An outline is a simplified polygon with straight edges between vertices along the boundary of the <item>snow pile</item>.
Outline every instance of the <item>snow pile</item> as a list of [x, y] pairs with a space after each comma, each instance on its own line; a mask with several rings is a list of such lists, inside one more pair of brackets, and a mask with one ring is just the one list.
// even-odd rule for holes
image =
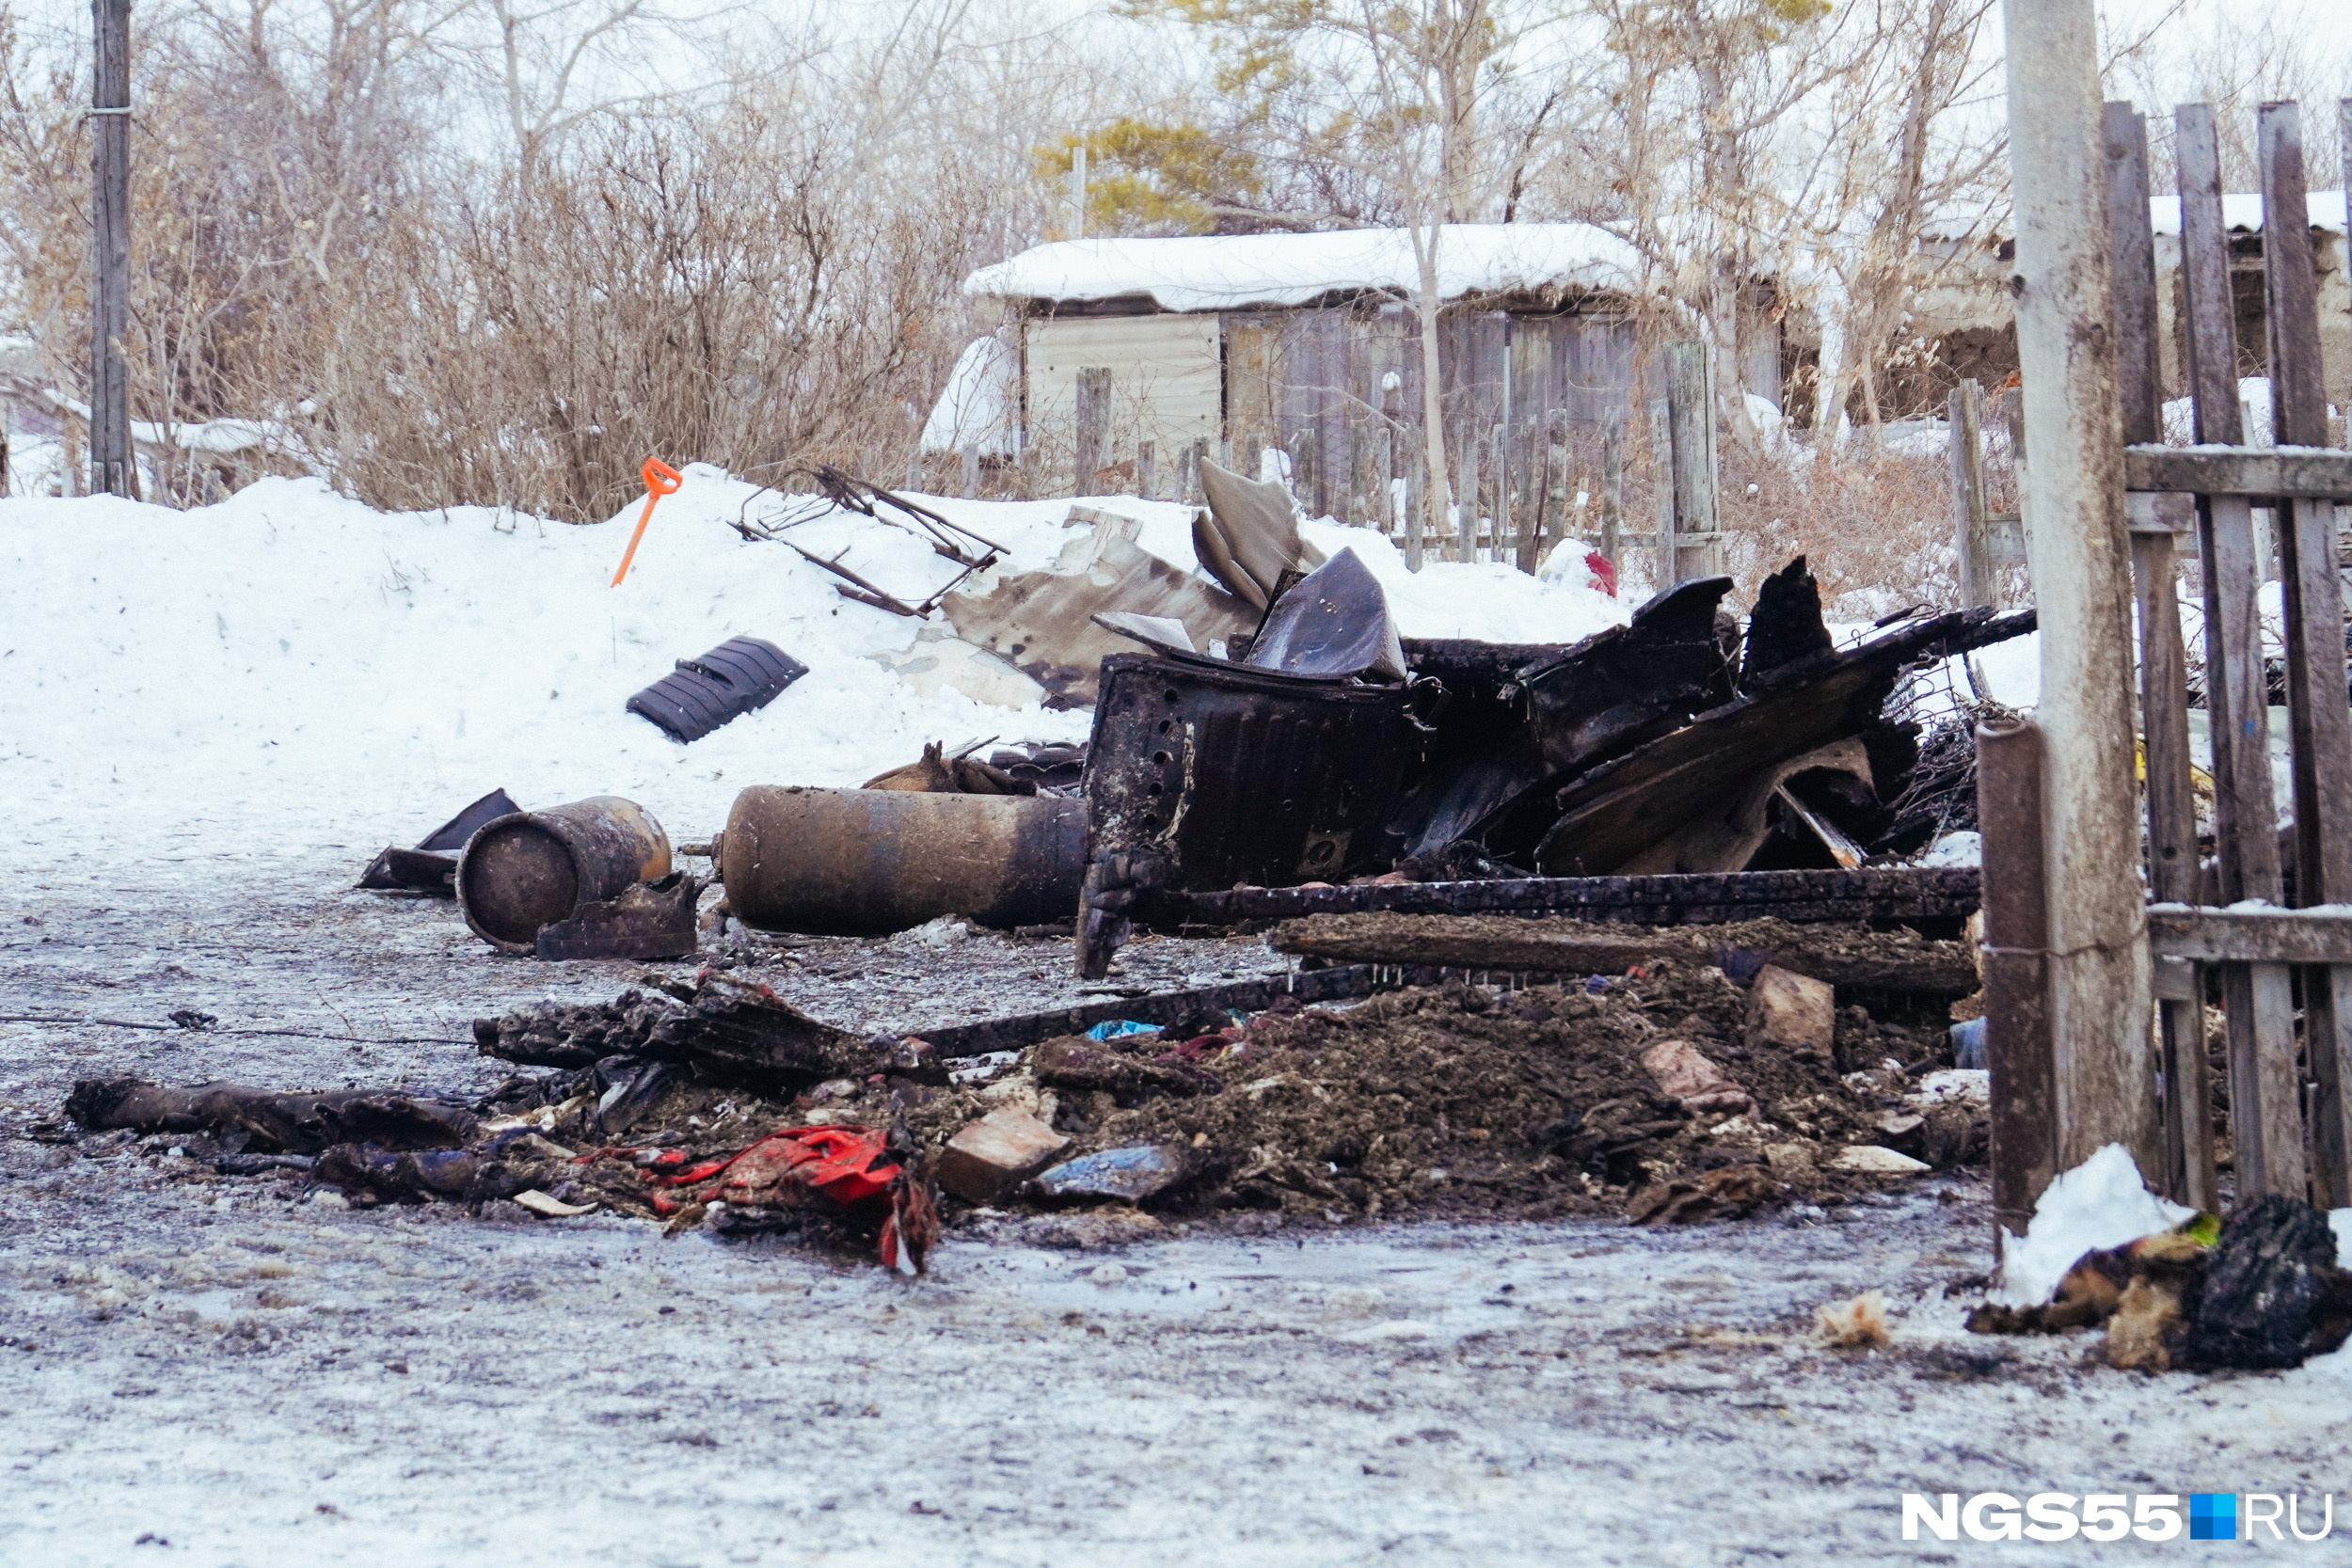
[[[1091, 714], [986, 706], [946, 687], [919, 692], [869, 656], [909, 649], [922, 625], [836, 595], [834, 578], [779, 544], [745, 542], [730, 522], [783, 508], [780, 497], [696, 464], [679, 493], [661, 501], [623, 588], [608, 586], [641, 506], [632, 501], [609, 524], [577, 528], [484, 508], [380, 515], [310, 480], [266, 479], [214, 507], [183, 513], [111, 498], [0, 500], [0, 800], [29, 841], [77, 839], [121, 855], [326, 843], [363, 858], [388, 842], [408, 844], [494, 785], [534, 807], [611, 792], [639, 800], [679, 840], [708, 836], [744, 784], [850, 785], [916, 757], [925, 740], [1085, 739]], [[1568, 641], [1626, 618], [1616, 602], [1583, 589], [1549, 588], [1505, 566], [1436, 565], [1413, 577], [1391, 544], [1373, 531], [1311, 523], [1305, 532], [1327, 551], [1353, 546], [1388, 589], [1404, 634]], [[811, 671], [769, 705], [689, 746], [677, 746], [623, 705], [674, 665], [740, 634], [771, 641]], [[787, 536], [913, 600], [958, 570], [914, 534], [831, 511]], [[1008, 549], [1007, 572], [1047, 567], [1071, 537], [1068, 499], [1014, 504], [939, 499], [936, 508]], [[1089, 502], [1144, 519], [1143, 547], [1192, 570], [1188, 507], [1112, 496]]]
[[1454, 638], [1520, 643], [1568, 643], [1629, 620], [1633, 603], [1613, 598], [1591, 585], [1589, 573], [1565, 580], [1538, 578], [1504, 562], [1479, 563], [1427, 561], [1419, 574], [1408, 571], [1398, 545], [1376, 531], [1323, 522], [1304, 524], [1301, 535], [1331, 556], [1343, 547], [1353, 549], [1380, 582], [1402, 637], [1422, 639]]
[[1975, 831], [1957, 831], [1940, 835], [1916, 863], [1924, 867], [1958, 867], [1981, 865], [1982, 835]]
[[[1009, 714], [949, 691], [918, 698], [866, 655], [909, 646], [916, 623], [839, 598], [828, 576], [777, 545], [746, 543], [726, 524], [759, 499], [755, 486], [694, 465], [680, 494], [661, 501], [623, 588], [608, 586], [640, 507], [625, 507], [617, 526], [576, 528], [484, 509], [380, 515], [307, 480], [262, 480], [217, 506], [183, 514], [110, 498], [0, 502], [0, 789], [37, 837], [69, 801], [103, 797], [134, 833], [196, 818], [273, 832], [323, 833], [358, 849], [414, 839], [485, 790], [501, 785], [528, 806], [614, 792], [640, 800], [678, 838], [707, 836], [742, 784], [853, 784], [918, 754], [922, 743], [1008, 734], [1081, 739], [1086, 715]], [[675, 745], [623, 704], [673, 666], [739, 634], [768, 639], [812, 670], [774, 703], [688, 748]], [[794, 531], [791, 538], [914, 598], [955, 569], [914, 536], [838, 513]], [[1067, 502], [987, 508], [982, 530], [1036, 565], [1052, 558]]]
[[1987, 1069], [1955, 1068], [1931, 1071], [1923, 1077], [1915, 1101], [1929, 1104], [1958, 1102], [1990, 1103], [1990, 1073]]
[[1989, 1298], [1994, 1304], [2024, 1307], [2049, 1302], [2065, 1274], [2086, 1252], [2117, 1246], [2169, 1228], [2193, 1216], [2196, 1212], [2148, 1192], [2130, 1154], [2120, 1143], [2104, 1147], [2078, 1166], [2057, 1177], [2039, 1200], [2026, 1238], [2001, 1232], [2001, 1283]]
[[1018, 351], [993, 336], [973, 340], [961, 355], [927, 420], [920, 441], [926, 452], [956, 451], [974, 447], [981, 456], [1002, 458], [1016, 455], [1021, 373]]
[[[1298, 306], [1334, 292], [1417, 292], [1421, 284], [1412, 236], [1407, 230], [1385, 229], [1307, 233], [1076, 240], [1045, 244], [973, 273], [962, 286], [973, 296], [1081, 302], [1146, 294], [1168, 311], [1204, 311], [1261, 305]], [[1537, 292], [1566, 288], [1631, 289], [1641, 272], [1639, 259], [1629, 243], [1597, 226], [1571, 223], [1444, 226], [1438, 243], [1438, 293], [1447, 300], [1473, 293]]]

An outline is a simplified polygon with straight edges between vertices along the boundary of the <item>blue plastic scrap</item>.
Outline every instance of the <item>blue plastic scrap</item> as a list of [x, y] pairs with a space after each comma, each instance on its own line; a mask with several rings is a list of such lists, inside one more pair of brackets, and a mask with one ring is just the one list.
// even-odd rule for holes
[[1109, 1198], [1134, 1202], [1151, 1197], [1183, 1181], [1196, 1171], [1197, 1160], [1188, 1147], [1178, 1143], [1121, 1148], [1083, 1155], [1044, 1171], [1035, 1180], [1041, 1194], [1053, 1198]]

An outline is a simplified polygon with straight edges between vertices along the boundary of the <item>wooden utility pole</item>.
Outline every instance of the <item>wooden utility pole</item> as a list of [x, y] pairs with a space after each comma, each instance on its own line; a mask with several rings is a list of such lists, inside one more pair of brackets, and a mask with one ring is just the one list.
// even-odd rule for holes
[[1988, 515], [1981, 459], [1982, 388], [1975, 379], [1964, 379], [1951, 394], [1948, 403], [1950, 452], [1953, 473], [1956, 539], [1962, 605], [1968, 610], [1995, 604], [1988, 526]]
[[1622, 412], [1613, 409], [1604, 424], [1602, 451], [1602, 486], [1600, 498], [1601, 550], [1613, 574], [1622, 571], [1623, 481], [1624, 425]]
[[1672, 565], [1667, 583], [1722, 574], [1724, 552], [1718, 519], [1715, 370], [1712, 343], [1695, 339], [1667, 345], [1667, 404], [1671, 451]]
[[2025, 416], [2035, 465], [2026, 523], [2040, 617], [2041, 694], [2037, 721], [2043, 736], [2043, 829], [2051, 1027], [2056, 1052], [2057, 1169], [2072, 1169], [2107, 1143], [2124, 1144], [2146, 1178], [2165, 1171], [2153, 1055], [2146, 898], [2137, 869], [2140, 841], [2131, 694], [2133, 592], [2125, 521], [2122, 451], [2094, 0], [2004, 0], [2008, 110], [2016, 217], [2015, 279]]
[[1109, 367], [1082, 367], [1076, 374], [1074, 389], [1074, 495], [1093, 494], [1100, 471], [1109, 466], [1110, 415], [1112, 372]]
[[129, 219], [129, 0], [93, 0], [95, 48], [95, 91], [92, 110], [95, 219], [90, 434], [91, 492], [135, 498], [138, 488], [130, 430], [127, 376], [121, 347], [128, 326]]

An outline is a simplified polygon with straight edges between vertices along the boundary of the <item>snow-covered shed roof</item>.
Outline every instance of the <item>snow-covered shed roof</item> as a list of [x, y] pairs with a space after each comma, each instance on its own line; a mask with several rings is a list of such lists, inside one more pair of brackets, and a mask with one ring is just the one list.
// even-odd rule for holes
[[[965, 293], [980, 296], [1076, 303], [1147, 295], [1165, 310], [1184, 312], [1305, 304], [1332, 293], [1418, 290], [1419, 277], [1410, 230], [1358, 230], [1325, 232], [1159, 238], [1110, 238], [1049, 243], [973, 273], [963, 283]], [[1449, 225], [1440, 231], [1438, 264], [1440, 297], [1581, 288], [1620, 290], [1634, 286], [1639, 261], [1631, 245], [1606, 230], [1581, 223]]]
[[[2346, 230], [2346, 202], [2344, 191], [2309, 192], [2307, 198], [2310, 227], [2341, 234]], [[2254, 232], [2263, 228], [2264, 199], [2260, 194], [2225, 194], [2222, 198], [2224, 229]], [[2151, 211], [2153, 231], [2160, 235], [2179, 235], [2182, 229], [2181, 200], [2177, 196], [2152, 198]]]

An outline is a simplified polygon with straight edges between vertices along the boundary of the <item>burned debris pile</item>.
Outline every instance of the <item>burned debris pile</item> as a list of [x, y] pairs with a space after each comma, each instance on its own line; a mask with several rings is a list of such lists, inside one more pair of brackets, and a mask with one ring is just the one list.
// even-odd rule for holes
[[[1959, 926], [1978, 899], [1974, 870], [1888, 867], [1931, 817], [1913, 787], [1921, 730], [1888, 703], [1921, 665], [2031, 629], [2033, 614], [1915, 613], [1838, 644], [1803, 557], [1765, 580], [1745, 621], [1727, 610], [1728, 577], [1677, 583], [1612, 628], [1567, 645], [1406, 640], [1366, 561], [1310, 545], [1286, 491], [1205, 466], [1189, 572], [1145, 551], [1137, 519], [1088, 512], [1050, 571], [990, 575], [1005, 552], [919, 503], [826, 469], [822, 501], [743, 528], [789, 545], [798, 523], [842, 507], [922, 536], [958, 570], [930, 593], [898, 592], [807, 552], [853, 601], [929, 621], [900, 676], [924, 662], [1096, 713], [1086, 745], [937, 744], [855, 789], [752, 785], [706, 847], [723, 895], [711, 910], [650, 812], [612, 795], [531, 812], [494, 793], [408, 851], [387, 850], [362, 883], [453, 892], [469, 927], [495, 949], [546, 959], [688, 957], [708, 965], [691, 982], [657, 975], [604, 1005], [539, 1006], [474, 1024], [480, 1053], [528, 1069], [473, 1103], [390, 1094], [275, 1096], [216, 1084], [181, 1092], [128, 1080], [81, 1085], [70, 1110], [81, 1126], [177, 1139], [216, 1165], [331, 1186], [352, 1202], [514, 1203], [552, 1219], [608, 1210], [728, 1233], [784, 1229], [874, 1246], [892, 1267], [920, 1268], [938, 1227], [1073, 1212], [1330, 1225], [1376, 1216], [1605, 1213], [1668, 1225], [1820, 1204], [1983, 1155], [1982, 1074], [1955, 1071], [1947, 1004], [1978, 989]], [[950, 917], [1072, 942], [1080, 976], [1102, 979], [1136, 927], [1256, 928], [1294, 914], [1268, 941], [1300, 966], [1284, 976], [871, 1036], [834, 1026], [779, 999], [730, 930], [873, 937]], [[806, 671], [774, 645], [739, 637], [631, 700], [682, 743], [772, 699]]]
[[[1353, 547], [1327, 554], [1306, 540], [1288, 492], [1206, 466], [1187, 572], [1143, 550], [1139, 519], [1076, 507], [1077, 532], [1047, 571], [989, 576], [1005, 552], [926, 506], [829, 469], [814, 472], [820, 497], [743, 527], [748, 536], [789, 543], [799, 524], [845, 509], [916, 534], [959, 567], [953, 581], [927, 594], [897, 594], [825, 559], [849, 598], [944, 626], [927, 626], [903, 670], [985, 665], [1059, 705], [1095, 707], [1085, 746], [938, 744], [853, 790], [764, 784], [745, 789], [707, 847], [724, 895], [707, 921], [794, 934], [879, 934], [954, 914], [1003, 928], [1073, 925], [1078, 974], [1100, 980], [1135, 927], [1199, 927], [1235, 890], [1565, 881], [1803, 871], [1874, 875], [1955, 819], [1947, 798], [1965, 785], [1940, 752], [1927, 770], [1901, 696], [1917, 668], [2032, 629], [2033, 612], [1909, 612], [1840, 646], [1823, 622], [1818, 589], [1802, 556], [1765, 579], [1744, 622], [1725, 609], [1728, 577], [1676, 583], [1617, 625], [1570, 645], [1403, 639], [1379, 579]], [[696, 949], [702, 882], [672, 869], [669, 839], [643, 806], [607, 795], [528, 813], [488, 796], [412, 850], [386, 850], [362, 884], [454, 890], [473, 929], [500, 949], [547, 958], [678, 957]], [[684, 740], [776, 695], [803, 670], [773, 644], [738, 637], [632, 702]], [[1454, 912], [1547, 906], [1463, 896]]]
[[1340, 668], [1279, 671], [1168, 652], [1106, 658], [1087, 773], [1088, 853], [1079, 957], [1083, 974], [1102, 975], [1129, 930], [1184, 894], [1376, 879], [1587, 877], [1860, 866], [1896, 823], [1890, 809], [1916, 756], [1916, 727], [1888, 723], [1882, 711], [1907, 667], [2030, 630], [2031, 612], [1931, 614], [1882, 630], [1851, 648], [1832, 647], [1802, 558], [1772, 579], [1744, 632], [1720, 610], [1729, 578], [1685, 582], [1638, 610], [1629, 623], [1566, 648], [1510, 648], [1474, 643], [1403, 644], [1407, 679], [1375, 680], [1369, 642], [1351, 643]]
[[353, 1204], [513, 1202], [550, 1219], [604, 1209], [726, 1234], [787, 1230], [919, 1268], [932, 1234], [1015, 1216], [1109, 1215], [1131, 1227], [1240, 1214], [1315, 1226], [1382, 1216], [1624, 1214], [1639, 1223], [1686, 1223], [1801, 1204], [1832, 1205], [1906, 1175], [1982, 1158], [1982, 1104], [1933, 1078], [1951, 1054], [1938, 1009], [1835, 1007], [1830, 986], [1769, 963], [1755, 948], [1744, 984], [1694, 952], [1655, 957], [1631, 971], [1502, 992], [1459, 982], [1391, 992], [1349, 1007], [1303, 1006], [1285, 997], [1251, 1016], [1205, 1003], [1155, 1027], [1120, 1022], [981, 1055], [946, 1058], [919, 1037], [863, 1037], [807, 1017], [755, 983], [720, 974], [628, 992], [607, 1006], [542, 1006], [474, 1025], [481, 1053], [531, 1068], [470, 1104], [387, 1092], [279, 1096], [216, 1084], [182, 1091], [120, 1078], [78, 1085], [67, 1110], [86, 1131], [148, 1133], [230, 1173], [332, 1187]]

